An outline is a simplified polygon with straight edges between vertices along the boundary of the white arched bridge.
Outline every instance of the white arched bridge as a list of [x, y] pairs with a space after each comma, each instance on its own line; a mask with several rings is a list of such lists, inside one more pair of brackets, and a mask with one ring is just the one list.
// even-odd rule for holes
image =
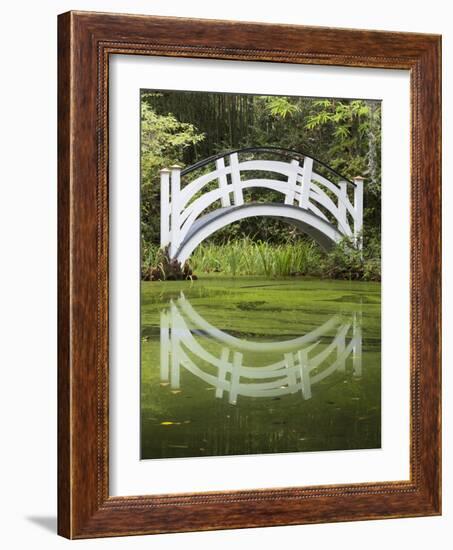
[[[354, 239], [356, 246], [361, 247], [360, 233], [363, 225], [363, 178], [357, 177], [351, 182], [320, 161], [297, 152], [275, 147], [237, 149], [210, 157], [182, 170], [177, 165], [161, 170], [161, 248], [168, 247], [170, 257], [184, 263], [199, 244], [216, 231], [232, 223], [249, 217], [262, 216], [277, 218], [293, 225], [303, 232], [313, 237], [323, 248], [328, 249], [345, 236]], [[273, 190], [276, 199], [271, 202], [259, 202], [253, 190], [258, 188]]]
[[[239, 396], [254, 397], [272, 397], [298, 393], [306, 400], [312, 397], [312, 386], [338, 371], [345, 372], [347, 361], [351, 360], [354, 377], [362, 376], [362, 337], [360, 312], [353, 312], [347, 315], [335, 315], [317, 328], [297, 338], [282, 341], [258, 342], [237, 338], [215, 327], [197, 313], [182, 292], [178, 299], [171, 301], [169, 308], [161, 312], [160, 327], [160, 378], [162, 383], [169, 383], [172, 390], [180, 389], [181, 370], [185, 369], [215, 389], [215, 397], [220, 398], [227, 393], [229, 404], [236, 404]], [[256, 359], [260, 355], [266, 364], [259, 366], [248, 364], [250, 353]], [[268, 363], [270, 356], [277, 359]]]

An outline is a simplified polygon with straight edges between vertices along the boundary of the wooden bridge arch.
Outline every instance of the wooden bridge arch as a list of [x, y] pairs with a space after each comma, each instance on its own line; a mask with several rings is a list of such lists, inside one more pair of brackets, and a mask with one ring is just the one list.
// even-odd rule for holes
[[[161, 247], [169, 247], [170, 257], [184, 263], [199, 244], [217, 230], [239, 220], [255, 216], [265, 216], [281, 219], [313, 237], [326, 250], [345, 236], [353, 238], [358, 247], [362, 246], [359, 237], [363, 222], [363, 178], [357, 177], [351, 182], [320, 161], [295, 151], [273, 147], [234, 150], [210, 157], [183, 170], [177, 165], [161, 170]], [[282, 195], [282, 201], [269, 203], [247, 202], [244, 197], [244, 189], [261, 188], [274, 190]], [[210, 165], [215, 165], [215, 169], [199, 174], [199, 172], [208, 170]]]

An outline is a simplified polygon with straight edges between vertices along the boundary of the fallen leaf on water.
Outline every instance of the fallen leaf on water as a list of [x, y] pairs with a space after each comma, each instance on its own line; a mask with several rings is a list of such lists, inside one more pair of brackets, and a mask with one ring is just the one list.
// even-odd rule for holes
[[165, 421], [164, 421], [160, 423], [160, 425], [165, 426], [176, 425], [180, 425], [181, 423], [182, 422]]

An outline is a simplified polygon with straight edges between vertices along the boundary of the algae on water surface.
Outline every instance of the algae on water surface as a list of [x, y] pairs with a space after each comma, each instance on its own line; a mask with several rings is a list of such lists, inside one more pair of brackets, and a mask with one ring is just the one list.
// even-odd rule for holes
[[142, 459], [180, 457], [213, 456], [290, 452], [379, 448], [381, 443], [381, 386], [380, 283], [373, 283], [293, 278], [274, 279], [242, 277], [231, 279], [213, 276], [197, 281], [143, 282], [141, 311], [142, 351], [141, 378], [141, 455]]

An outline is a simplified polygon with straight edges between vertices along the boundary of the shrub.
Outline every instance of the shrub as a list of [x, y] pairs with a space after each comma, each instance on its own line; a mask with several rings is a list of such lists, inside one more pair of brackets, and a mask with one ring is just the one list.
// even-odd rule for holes
[[[147, 261], [144, 268], [142, 268], [142, 279], [146, 281], [171, 280], [184, 280], [197, 279], [193, 274], [188, 262], [185, 262], [183, 265], [175, 259], [170, 259], [168, 246], [163, 249], [157, 249], [153, 256], [150, 252], [147, 257]], [[150, 257], [152, 257], [152, 262], [151, 264]]]
[[377, 235], [360, 234], [358, 239], [362, 240], [364, 245], [362, 249], [357, 248], [353, 239], [348, 237], [343, 238], [331, 251], [324, 256], [320, 266], [320, 276], [337, 279], [381, 281], [380, 241]]

